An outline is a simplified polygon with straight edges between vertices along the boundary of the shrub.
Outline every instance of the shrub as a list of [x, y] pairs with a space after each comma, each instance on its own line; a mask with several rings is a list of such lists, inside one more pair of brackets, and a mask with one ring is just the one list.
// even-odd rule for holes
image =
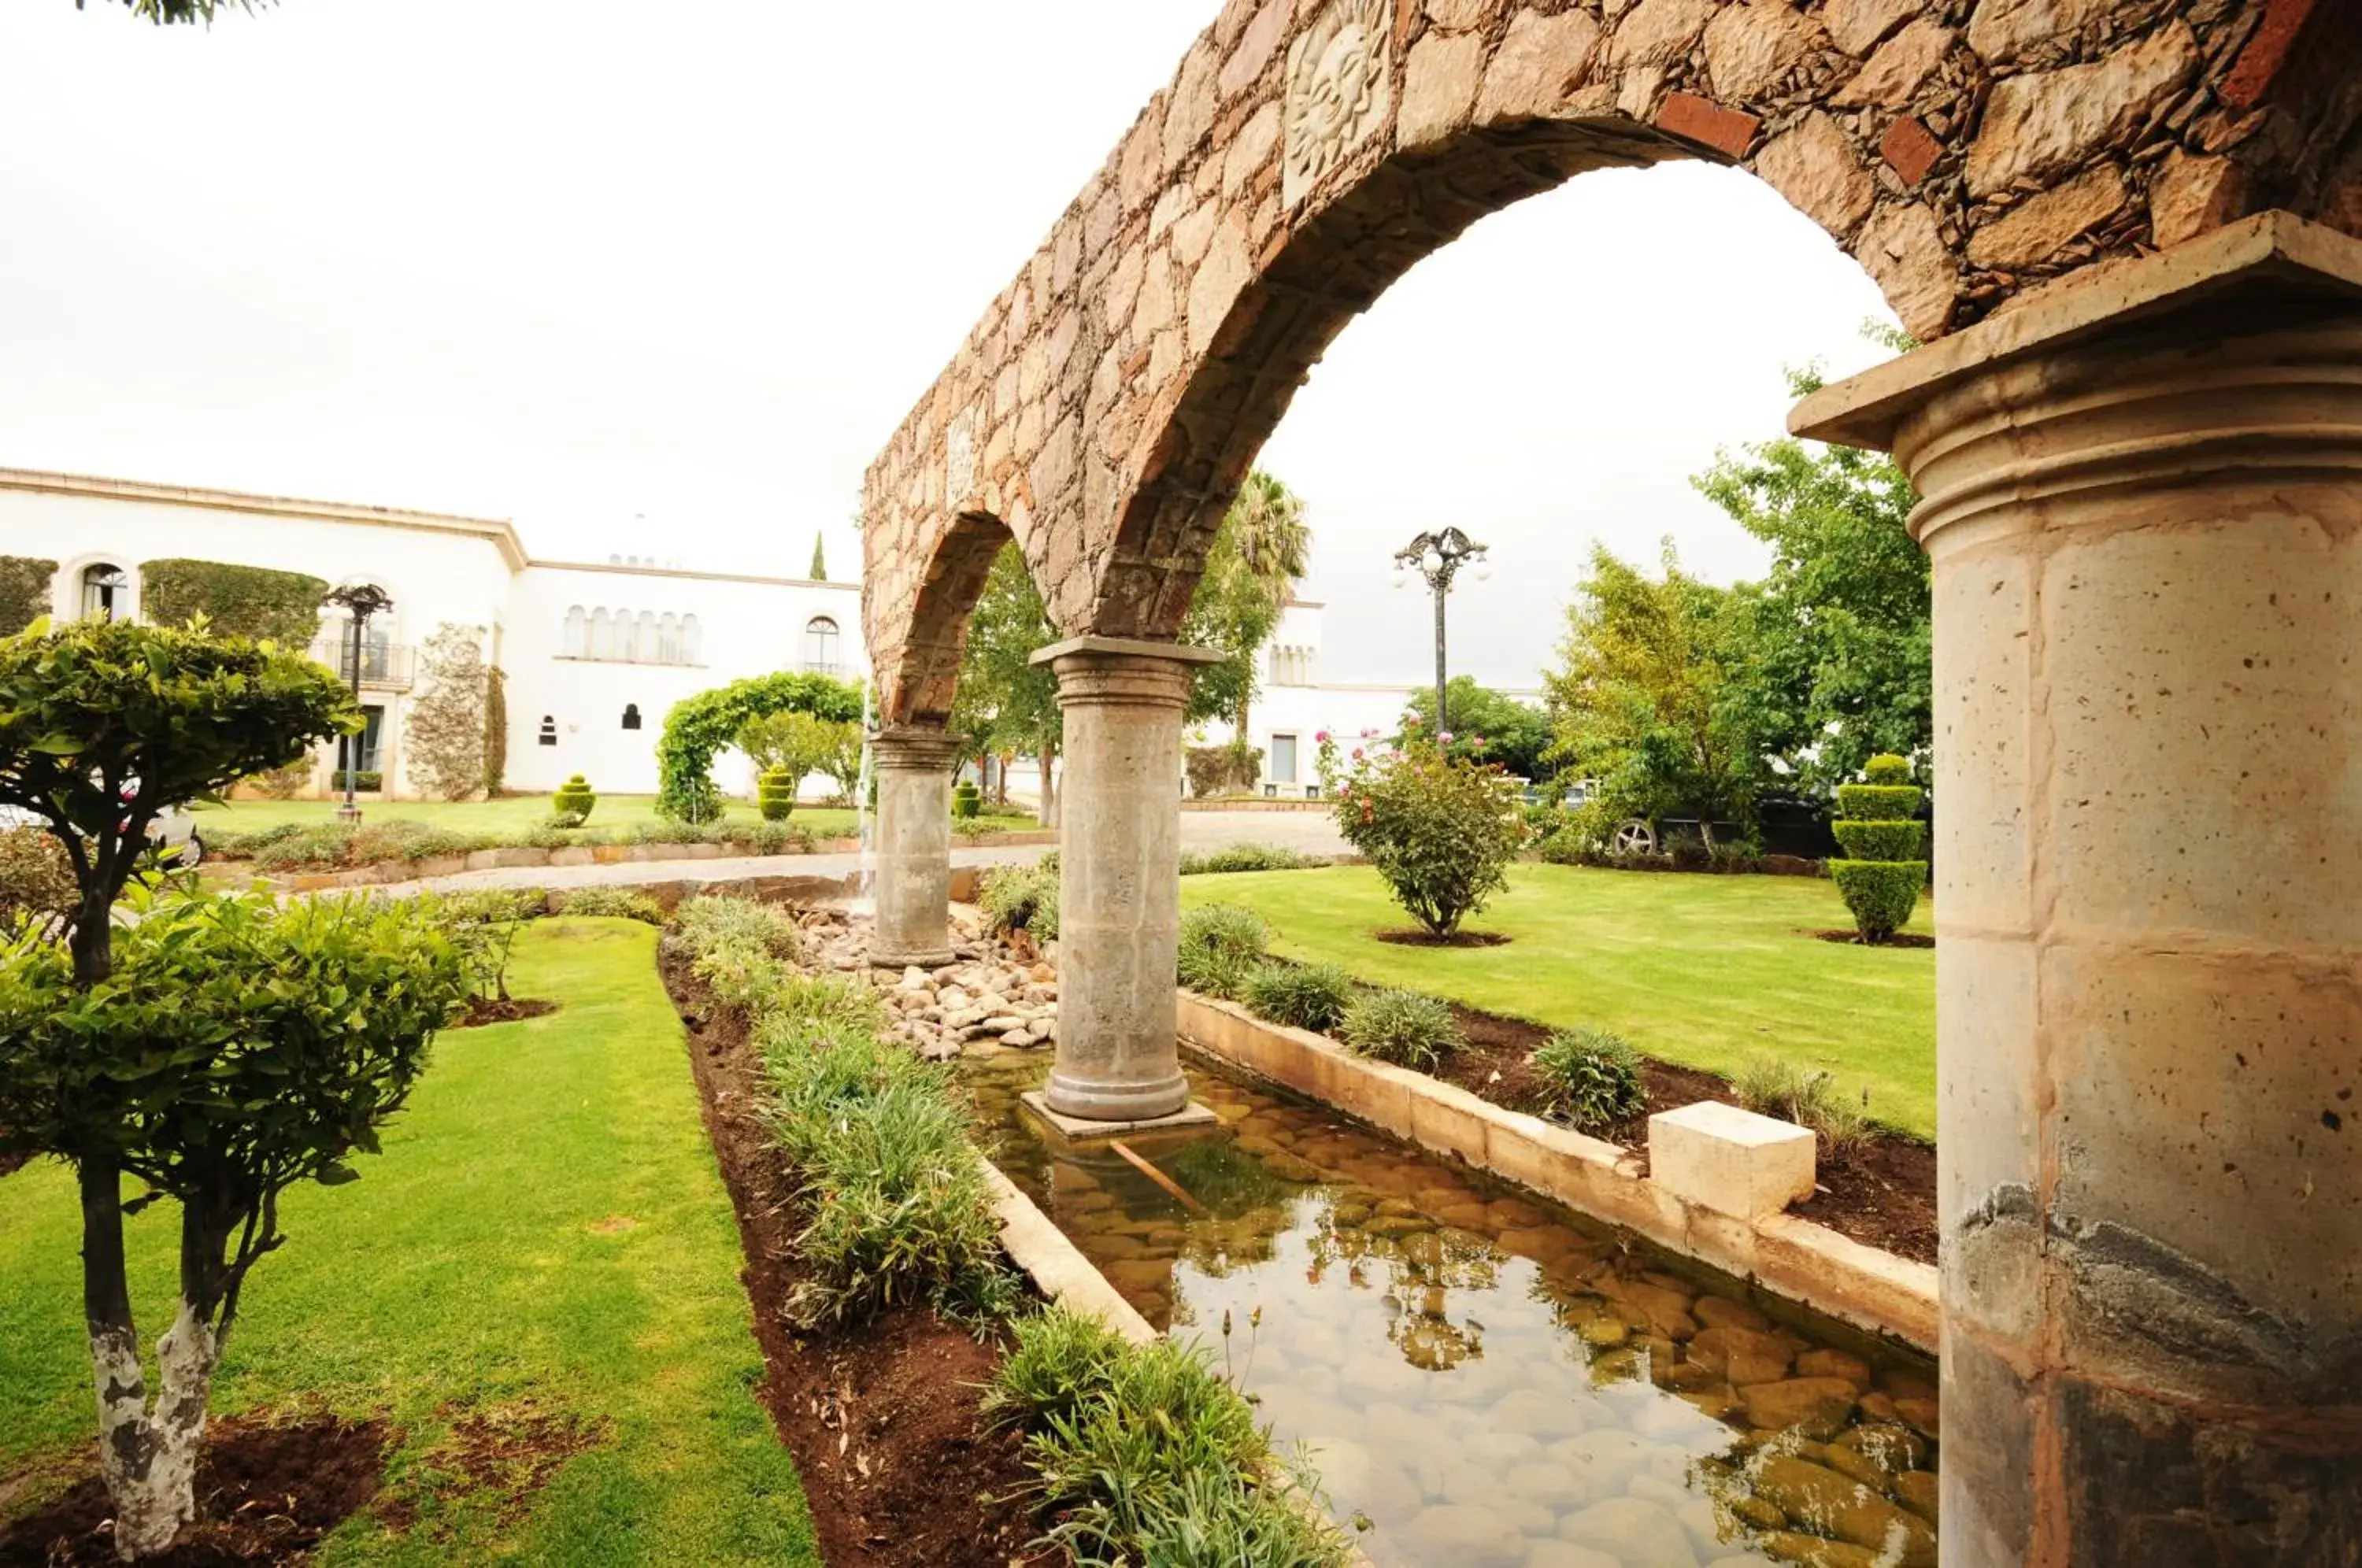
[[575, 773], [552, 794], [554, 815], [573, 817], [578, 824], [590, 817], [597, 802], [597, 796], [581, 773]]
[[1341, 1024], [1355, 988], [1349, 973], [1331, 964], [1297, 965], [1270, 960], [1246, 976], [1241, 999], [1253, 1013], [1275, 1022], [1324, 1034]]
[[1913, 819], [1924, 792], [1910, 782], [1910, 764], [1904, 757], [1883, 755], [1871, 758], [1864, 768], [1870, 782], [1839, 786], [1840, 818], [1831, 827], [1850, 858], [1831, 860], [1827, 867], [1865, 943], [1882, 944], [1910, 919], [1928, 873], [1924, 853], [1926, 825]]
[[625, 918], [661, 927], [667, 918], [661, 905], [649, 896], [626, 888], [593, 886], [568, 889], [556, 895], [558, 913], [568, 916]]
[[79, 899], [78, 886], [63, 845], [50, 830], [36, 825], [0, 830], [0, 939], [28, 922], [47, 934], [55, 935], [72, 919]]
[[447, 623], [439, 625], [420, 650], [419, 690], [403, 723], [411, 772], [430, 793], [444, 801], [458, 801], [472, 795], [484, 786], [485, 708], [488, 671], [481, 652], [482, 627]]
[[973, 780], [963, 778], [955, 787], [952, 796], [952, 813], [955, 819], [963, 822], [972, 821], [982, 813], [982, 791]]
[[1194, 950], [1219, 951], [1241, 958], [1260, 958], [1266, 949], [1270, 929], [1259, 912], [1241, 905], [1209, 904], [1188, 911], [1182, 919], [1178, 943], [1183, 953]]
[[1319, 859], [1282, 846], [1243, 843], [1208, 852], [1184, 852], [1179, 857], [1179, 874], [1183, 876], [1302, 868], [1321, 864]]
[[312, 778], [315, 762], [307, 756], [276, 768], [270, 769], [249, 776], [243, 783], [265, 798], [282, 801], [294, 798]]
[[320, 579], [295, 572], [191, 558], [161, 558], [143, 562], [139, 568], [141, 614], [152, 625], [180, 626], [201, 613], [213, 635], [273, 641], [301, 655], [320, 634], [319, 611], [330, 584]]
[[786, 820], [795, 809], [800, 777], [783, 767], [772, 767], [757, 776], [756, 795], [759, 814], [765, 822], [780, 822]]
[[1349, 1004], [1341, 1022], [1341, 1038], [1358, 1054], [1399, 1066], [1425, 1071], [1434, 1066], [1443, 1055], [1459, 1047], [1464, 1039], [1449, 1004], [1408, 990], [1392, 989], [1360, 995]]
[[458, 954], [476, 995], [487, 999], [509, 999], [504, 978], [521, 922], [545, 913], [547, 895], [539, 889], [485, 889], [439, 895], [420, 900], [423, 911], [435, 922]]
[[1531, 1055], [1532, 1065], [1546, 1085], [1553, 1107], [1579, 1128], [1600, 1130], [1638, 1114], [1647, 1106], [1641, 1055], [1629, 1043], [1609, 1032], [1587, 1028], [1556, 1030]]
[[1220, 949], [1182, 949], [1175, 963], [1179, 985], [1201, 995], [1229, 1000], [1241, 1000], [1250, 977], [1260, 966], [1260, 960]]
[[1026, 1430], [1026, 1455], [1049, 1504], [1065, 1514], [1051, 1536], [1077, 1562], [1137, 1562], [1174, 1568], [1195, 1563], [1253, 1564], [1257, 1568], [1341, 1568], [1351, 1554], [1339, 1530], [1317, 1516], [1317, 1486], [1308, 1470], [1278, 1459], [1248, 1402], [1215, 1372], [1205, 1351], [1162, 1339], [1136, 1348], [1065, 1309], [1056, 1308], [1014, 1325], [1015, 1347], [1004, 1358], [986, 1397], [986, 1409]]
[[991, 930], [1004, 935], [1018, 929], [1027, 931], [1038, 943], [1055, 940], [1058, 930], [1059, 878], [1055, 865], [1047, 857], [1035, 866], [1003, 866], [986, 873], [978, 890], [978, 904]]
[[58, 565], [54, 560], [0, 554], [0, 635], [13, 635], [50, 613], [51, 589]]
[[506, 673], [497, 665], [487, 666], [484, 705], [483, 787], [488, 796], [498, 796], [504, 784], [507, 756], [507, 710], [505, 690]]
[[1189, 747], [1185, 754], [1185, 770], [1192, 798], [1201, 798], [1250, 790], [1260, 773], [1264, 751], [1235, 740], [1219, 745]]
[[1849, 1156], [1873, 1134], [1865, 1107], [1838, 1092], [1830, 1073], [1768, 1056], [1756, 1056], [1733, 1077], [1734, 1093], [1745, 1109], [1811, 1128], [1820, 1136], [1830, 1158], [1841, 1160]]
[[1440, 937], [1453, 934], [1467, 913], [1481, 911], [1490, 896], [1507, 886], [1506, 868], [1525, 841], [1515, 783], [1497, 769], [1440, 756], [1431, 749], [1415, 749], [1363, 760], [1345, 776], [1336, 805], [1336, 820], [1345, 838], [1372, 862], [1404, 908], [1429, 932]]

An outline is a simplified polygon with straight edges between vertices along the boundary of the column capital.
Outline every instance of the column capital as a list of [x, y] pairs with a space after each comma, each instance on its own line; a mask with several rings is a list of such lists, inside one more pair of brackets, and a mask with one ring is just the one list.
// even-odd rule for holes
[[1225, 656], [1216, 650], [1175, 643], [1086, 635], [1074, 638], [1038, 650], [1029, 660], [1033, 666], [1048, 665], [1056, 674], [1062, 709], [1087, 703], [1123, 706], [1180, 706], [1187, 701], [1189, 679], [1196, 668], [1218, 662]]
[[948, 771], [956, 762], [960, 747], [959, 739], [939, 726], [890, 726], [869, 732], [868, 739], [876, 767], [898, 770]]

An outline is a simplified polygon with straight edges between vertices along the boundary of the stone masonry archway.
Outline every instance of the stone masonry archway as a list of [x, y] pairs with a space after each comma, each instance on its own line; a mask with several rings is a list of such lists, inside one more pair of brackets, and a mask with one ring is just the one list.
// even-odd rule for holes
[[1805, 435], [1894, 450], [1925, 498], [1912, 526], [1933, 562], [1937, 722], [1937, 1001], [1946, 1452], [1940, 1528], [1946, 1568], [2191, 1563], [2301, 1568], [2362, 1562], [2362, 943], [2348, 868], [2362, 857], [2362, 5], [2337, 0], [1231, 0], [870, 468], [865, 489], [865, 613], [889, 750], [912, 777], [880, 810], [911, 873], [900, 929], [922, 960], [941, 938], [946, 714], [962, 628], [1005, 519], [1067, 641], [1048, 651], [1069, 717], [1069, 895], [1053, 1107], [1097, 1123], [1160, 1115], [1185, 1096], [1172, 1048], [1178, 716], [1191, 658], [1173, 639], [1220, 512], [1311, 365], [1355, 312], [1477, 218], [1592, 168], [1684, 157], [1738, 163], [1771, 183], [1862, 265], [1925, 348], [1809, 399], [1794, 423]]
[[1591, 168], [1689, 157], [1737, 162], [1768, 181], [1861, 263], [1915, 335], [1935, 339], [2101, 261], [2188, 239], [2249, 212], [2278, 207], [2362, 230], [2362, 147], [2356, 146], [2357, 8], [2325, 0], [1836, 0], [1811, 9], [1767, 0], [1231, 0], [870, 468], [865, 489], [865, 619], [887, 722], [900, 723], [940, 703], [941, 654], [962, 610], [921, 586], [965, 515], [1003, 518], [1021, 545], [1055, 621], [1069, 635], [1169, 636], [1186, 604], [1214, 523], [1306, 370], [1338, 331], [1410, 265], [1485, 215]]

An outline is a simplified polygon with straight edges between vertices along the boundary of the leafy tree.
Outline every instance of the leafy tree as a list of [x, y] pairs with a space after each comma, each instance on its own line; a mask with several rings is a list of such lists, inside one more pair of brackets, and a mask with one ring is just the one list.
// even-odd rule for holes
[[464, 800], [484, 787], [487, 775], [485, 712], [491, 676], [481, 652], [482, 628], [445, 623], [430, 636], [421, 650], [420, 690], [403, 724], [412, 772], [429, 791], [444, 801]]
[[[252, 1265], [286, 1240], [278, 1222], [280, 1196], [301, 1181], [336, 1186], [357, 1178], [351, 1156], [378, 1151], [378, 1128], [401, 1107], [424, 1064], [427, 1043], [466, 998], [469, 982], [458, 950], [420, 904], [350, 899], [277, 902], [260, 894], [142, 899], [138, 921], [112, 931], [112, 964], [94, 980], [34, 926], [0, 945], [0, 1154], [54, 1155], [75, 1166], [82, 1196], [84, 1306], [98, 1405], [101, 1473], [111, 1496], [116, 1552], [127, 1561], [164, 1552], [195, 1512], [194, 1473], [212, 1380]], [[158, 1391], [149, 1400], [126, 1267], [124, 1219], [162, 1197], [180, 1208], [179, 1306], [156, 1348]], [[127, 1204], [120, 1189], [125, 1172], [144, 1181], [148, 1191]]]
[[[1904, 526], [1917, 496], [1899, 466], [1884, 455], [1787, 438], [1749, 447], [1739, 458], [1725, 454], [1692, 482], [1775, 553], [1769, 576], [1755, 589], [1747, 663], [1733, 699], [1752, 710], [1761, 743], [1806, 793], [1825, 797], [1878, 754], [1926, 755], [1933, 742], [1929, 573], [1927, 560]], [[1790, 374], [1791, 391], [1799, 397], [1818, 389], [1821, 377], [1808, 370]]]
[[755, 762], [759, 772], [778, 771], [789, 778], [790, 789], [811, 772], [823, 771], [825, 765], [843, 756], [848, 735], [857, 762], [861, 728], [856, 723], [822, 719], [804, 712], [787, 711], [755, 719], [740, 729], [734, 744]]
[[1056, 824], [1056, 799], [1051, 777], [1064, 733], [1054, 671], [1030, 663], [1033, 653], [1060, 640], [1019, 547], [1012, 541], [996, 558], [969, 623], [951, 718], [951, 728], [968, 738], [977, 755], [1036, 756], [1042, 777], [1041, 820], [1045, 827]]
[[[1509, 773], [1530, 779], [1546, 776], [1552, 769], [1545, 758], [1553, 744], [1550, 718], [1540, 708], [1481, 685], [1471, 676], [1451, 677], [1446, 688], [1447, 718], [1440, 729], [1453, 736], [1447, 749], [1455, 757], [1497, 764]], [[1410, 697], [1407, 711], [1418, 721], [1418, 733], [1428, 735], [1437, 734], [1432, 690], [1422, 690]]]
[[0, 804], [29, 812], [58, 835], [72, 866], [79, 896], [70, 941], [78, 982], [88, 987], [105, 978], [110, 960], [107, 915], [143, 855], [153, 823], [169, 809], [214, 797], [245, 777], [291, 764], [325, 738], [359, 732], [361, 721], [348, 691], [330, 671], [300, 655], [237, 638], [215, 638], [203, 631], [92, 618], [52, 630], [41, 624], [0, 643]]
[[1684, 574], [1668, 540], [1661, 580], [1652, 580], [1601, 546], [1595, 547], [1590, 570], [1568, 612], [1568, 632], [1560, 650], [1564, 668], [1545, 677], [1556, 739], [1552, 754], [1578, 775], [1597, 779], [1603, 811], [1617, 815], [1652, 818], [1680, 811], [1694, 812], [1710, 849], [1715, 818], [1749, 822], [1763, 774], [1761, 745], [1742, 684], [1754, 607], [1749, 592], [1714, 586]]
[[1190, 723], [1220, 717], [1233, 722], [1236, 741], [1242, 745], [1249, 740], [1252, 701], [1258, 691], [1258, 654], [1275, 630], [1295, 585], [1308, 570], [1310, 538], [1303, 502], [1270, 473], [1252, 470], [1218, 528], [1183, 627], [1184, 642], [1221, 651], [1225, 657], [1196, 671], [1186, 717]]

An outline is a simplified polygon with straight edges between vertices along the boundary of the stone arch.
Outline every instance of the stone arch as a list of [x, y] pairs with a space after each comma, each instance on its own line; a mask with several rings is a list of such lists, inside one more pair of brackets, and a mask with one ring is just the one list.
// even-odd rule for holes
[[1015, 535], [999, 518], [985, 512], [968, 511], [955, 515], [938, 538], [913, 595], [901, 639], [886, 657], [879, 654], [873, 624], [872, 646], [881, 722], [890, 724], [939, 725], [948, 717], [955, 691], [966, 629], [996, 558]]
[[1057, 625], [1069, 635], [1169, 636], [1187, 602], [1206, 538], [1260, 443], [1327, 342], [1405, 270], [1481, 216], [1594, 167], [1688, 156], [1739, 164], [1769, 182], [1868, 271], [1912, 332], [1937, 338], [2085, 268], [2190, 238], [2269, 205], [2362, 229], [2361, 95], [2347, 89], [2362, 50], [2353, 9], [2301, 0], [2083, 0], [2066, 7], [2011, 0], [1231, 0], [870, 468], [865, 486], [866, 629], [881, 671], [908, 657], [940, 666], [945, 651], [910, 652], [929, 573], [972, 512], [1010, 519]]

